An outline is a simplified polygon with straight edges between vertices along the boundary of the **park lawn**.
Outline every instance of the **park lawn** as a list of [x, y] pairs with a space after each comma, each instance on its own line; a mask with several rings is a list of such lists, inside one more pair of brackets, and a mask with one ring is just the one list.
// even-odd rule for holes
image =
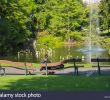
[[[81, 64], [76, 64], [76, 66], [81, 66], [85, 68], [91, 68], [92, 66], [92, 64], [88, 63], [86, 64], [85, 62], [84, 64], [80, 63]], [[70, 67], [74, 67], [74, 64], [72, 63], [66, 63], [68, 64], [64, 64], [64, 66], [65, 68]]]
[[1, 76], [0, 79], [0, 90], [37, 90], [41, 91], [39, 90], [50, 91], [110, 91], [110, 76], [93, 76], [89, 77], [83, 76], [76, 76], [70, 75], [72, 76], [68, 75], [69, 76], [63, 75], [59, 76], [55, 75], [51, 76], [50, 75], [48, 76]]
[[[35, 68], [39, 68], [40, 67], [40, 63], [32, 63], [32, 67], [27, 66], [27, 68], [33, 68], [31, 67]], [[63, 67], [67, 67], [65, 68], [69, 67], [73, 67], [75, 65], [71, 63], [67, 63], [63, 65], [65, 66]], [[12, 66], [9, 64], [1, 64], [2, 66], [7, 67]], [[25, 66], [19, 66], [19, 68], [25, 68]], [[82, 66], [84, 65], [80, 64], [78, 65], [82, 65]]]

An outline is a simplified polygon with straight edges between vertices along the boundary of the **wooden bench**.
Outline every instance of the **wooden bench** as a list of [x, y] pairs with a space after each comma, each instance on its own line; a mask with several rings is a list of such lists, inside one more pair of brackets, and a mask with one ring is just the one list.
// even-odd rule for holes
[[76, 63], [78, 62], [82, 62], [82, 59], [78, 58], [70, 58], [72, 59], [67, 59], [63, 61], [63, 63], [67, 63], [71, 62], [75, 65], [73, 65], [75, 73], [75, 75], [78, 75], [79, 74], [78, 69], [78, 67], [84, 67], [82, 66], [77, 66]]
[[[97, 63], [98, 73], [100, 76], [101, 72], [101, 67], [103, 66], [100, 66], [100, 62], [110, 62], [110, 58], [93, 58], [92, 57], [91, 62], [96, 62]], [[93, 65], [93, 67], [94, 67], [94, 66]]]
[[48, 70], [52, 70], [63, 69], [64, 68], [64, 64], [61, 62], [57, 62], [55, 63], [46, 63], [48, 64], [45, 63], [41, 64], [40, 69], [40, 71], [45, 70], [46, 70], [46, 65]]
[[3, 75], [5, 75], [5, 68], [3, 68], [0, 64], [0, 73], [2, 76], [2, 72], [3, 70]]
[[[47, 63], [47, 69], [50, 70], [54, 70], [63, 69], [64, 67], [64, 63], [69, 63], [70, 62], [74, 63], [75, 76], [76, 75], [78, 75], [78, 67], [80, 67], [75, 64], [78, 62], [82, 62], [82, 59], [76, 58], [70, 58], [72, 59], [67, 59], [59, 62], [53, 63]], [[46, 70], [46, 63], [42, 64], [41, 65], [40, 68], [41, 66], [40, 71], [45, 70]]]

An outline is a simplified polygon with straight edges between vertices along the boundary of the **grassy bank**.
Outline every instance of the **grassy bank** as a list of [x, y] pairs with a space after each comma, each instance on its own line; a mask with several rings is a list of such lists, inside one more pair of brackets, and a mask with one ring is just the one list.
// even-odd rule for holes
[[84, 77], [78, 76], [2, 76], [4, 77], [0, 77], [0, 89], [3, 90], [39, 90], [56, 91], [110, 91], [110, 76], [100, 76], [86, 77], [82, 76]]

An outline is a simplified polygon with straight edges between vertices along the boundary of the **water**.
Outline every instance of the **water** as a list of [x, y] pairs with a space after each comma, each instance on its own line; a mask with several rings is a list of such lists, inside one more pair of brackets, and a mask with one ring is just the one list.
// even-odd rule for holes
[[93, 47], [89, 48], [85, 47], [86, 48], [82, 48], [77, 51], [80, 51], [84, 53], [90, 53], [88, 52], [95, 53], [101, 53], [106, 51], [106, 49], [99, 47]]
[[89, 57], [92, 57], [89, 59], [93, 58], [98, 58], [96, 57], [103, 58], [108, 58], [109, 56], [106, 50], [102, 48], [98, 48], [94, 46], [90, 52], [88, 49], [89, 48], [83, 47], [66, 45], [66, 46], [64, 45], [58, 48], [52, 48], [54, 49], [48, 48], [38, 48], [38, 52], [39, 54], [37, 59], [33, 58], [32, 54], [28, 54], [26, 55], [22, 53], [23, 54], [19, 54], [19, 60], [17, 55], [13, 56], [5, 57], [0, 59], [4, 59], [16, 61], [20, 61], [21, 63], [21, 61], [25, 62], [23, 61], [32, 62], [36, 62], [40, 63], [44, 57], [45, 53], [47, 53], [48, 50], [50, 60], [53, 62], [57, 62], [64, 59], [75, 58], [84, 58], [86, 63], [87, 61], [88, 63]]
[[[52, 49], [52, 55], [49, 55], [50, 58], [52, 62], [56, 62], [64, 59], [75, 58], [82, 58], [82, 57], [86, 59], [88, 59], [87, 55], [88, 56], [91, 52], [91, 58], [97, 58], [95, 57], [105, 58], [109, 57], [109, 56], [106, 50], [102, 48], [98, 48], [94, 46], [95, 47], [92, 47], [91, 51], [87, 50], [89, 49], [85, 47], [84, 49], [84, 47], [72, 46], [60, 46], [62, 47]], [[42, 51], [41, 56], [38, 57], [37, 61], [39, 62], [43, 59], [45, 52], [44, 54]], [[87, 62], [89, 61], [84, 61]]]

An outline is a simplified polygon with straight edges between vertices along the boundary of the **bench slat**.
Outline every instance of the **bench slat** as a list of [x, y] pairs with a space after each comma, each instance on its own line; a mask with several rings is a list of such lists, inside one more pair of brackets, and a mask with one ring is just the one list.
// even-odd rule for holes
[[82, 59], [78, 58], [77, 59], [73, 58], [69, 59], [67, 59], [63, 61], [63, 63], [72, 62], [82, 62]]
[[91, 62], [110, 62], [110, 59], [108, 58], [99, 58], [97, 59], [93, 58], [92, 57]]

